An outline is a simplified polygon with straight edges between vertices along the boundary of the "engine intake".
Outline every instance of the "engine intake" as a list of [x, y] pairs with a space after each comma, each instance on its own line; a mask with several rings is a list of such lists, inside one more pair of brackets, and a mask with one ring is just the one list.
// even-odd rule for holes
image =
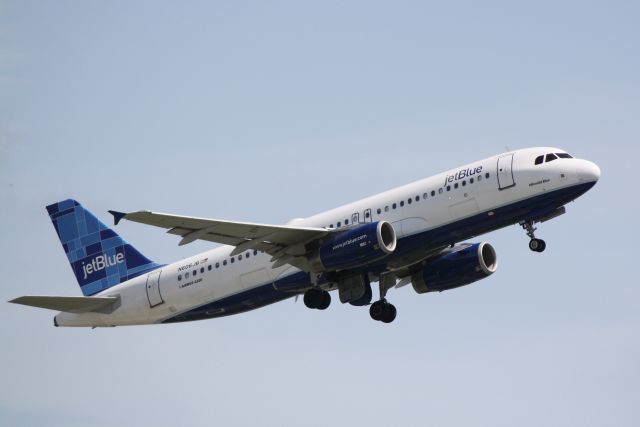
[[379, 221], [358, 226], [333, 235], [323, 242], [319, 248], [310, 258], [311, 269], [316, 272], [325, 271], [332, 271], [356, 268], [386, 257], [395, 250], [397, 241], [396, 234], [391, 224], [385, 221]]
[[463, 244], [454, 246], [450, 251], [442, 255], [423, 268], [423, 270], [412, 275], [411, 279], [414, 290], [418, 293], [423, 293], [437, 291], [442, 291], [468, 285], [476, 281], [487, 277], [497, 271], [497, 256], [494, 248], [489, 243], [476, 243], [474, 244]]

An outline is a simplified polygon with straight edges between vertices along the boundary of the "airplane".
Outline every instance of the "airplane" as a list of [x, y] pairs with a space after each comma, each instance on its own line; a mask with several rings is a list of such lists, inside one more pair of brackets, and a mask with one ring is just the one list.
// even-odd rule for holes
[[[396, 318], [397, 310], [386, 298], [389, 290], [411, 284], [416, 293], [440, 292], [471, 284], [492, 275], [498, 268], [497, 254], [492, 244], [464, 242], [473, 237], [519, 223], [529, 238], [529, 248], [536, 252], [545, 251], [546, 243], [535, 236], [536, 225], [565, 214], [565, 206], [592, 188], [600, 178], [600, 168], [591, 161], [574, 158], [561, 148], [533, 147], [499, 154], [303, 219], [293, 219], [283, 226], [191, 217], [145, 211], [126, 212], [112, 211], [115, 226], [123, 219], [166, 229], [169, 234], [181, 236], [180, 245], [202, 240], [223, 245], [169, 265], [151, 261], [75, 200], [70, 199], [49, 205], [47, 210], [84, 296], [23, 296], [9, 302], [59, 311], [54, 318], [54, 326], [97, 327], [185, 322], [237, 314], [302, 295], [306, 308], [322, 310], [328, 308], [332, 299], [330, 292], [337, 291], [340, 303], [368, 307], [371, 319], [389, 324]], [[372, 283], [378, 282], [379, 298], [373, 302]]]

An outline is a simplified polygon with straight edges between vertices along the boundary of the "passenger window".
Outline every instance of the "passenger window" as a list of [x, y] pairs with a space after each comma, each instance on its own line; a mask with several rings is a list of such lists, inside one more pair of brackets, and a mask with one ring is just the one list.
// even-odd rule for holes
[[178, 275], [178, 281], [181, 281], [182, 279], [182, 275]]
[[185, 279], [188, 279], [190, 277], [189, 272], [186, 272], [185, 275]]
[[478, 175], [477, 180], [479, 183], [482, 179], [482, 175]]
[[431, 196], [434, 197], [436, 193], [435, 194], [435, 190], [432, 190], [431, 192]]
[[466, 180], [464, 180], [463, 179], [462, 184], [463, 187], [466, 186]]
[[[416, 202], [419, 202], [420, 198], [419, 196], [416, 196], [415, 199]], [[426, 193], [425, 194], [426, 196]]]
[[471, 185], [472, 184], [474, 183], [474, 178], [473, 177], [469, 179], [471, 180], [469, 181]]
[[441, 194], [443, 193], [443, 188], [439, 188], [438, 193]]
[[231, 263], [234, 263], [235, 259], [234, 257], [231, 257], [230, 260]]
[[208, 271], [211, 271], [212, 270], [212, 266], [210, 263], [208, 266]]
[[404, 201], [401, 201], [400, 204], [401, 207], [405, 206], [404, 205]]
[[408, 204], [411, 204], [412, 203], [412, 199], [410, 197], [407, 201]]
[[223, 260], [223, 266], [226, 266], [227, 264], [227, 260], [225, 260], [227, 259]]
[[370, 212], [367, 210], [365, 213], [365, 218], [369, 218], [370, 216]]
[[193, 270], [192, 275], [195, 277], [197, 274], [197, 270]]
[[341, 222], [339, 222], [341, 221], [337, 222], [336, 228], [342, 227], [341, 226]]
[[423, 199], [427, 199], [428, 195], [428, 194], [426, 191], [423, 195]]
[[377, 210], [377, 214], [380, 215], [382, 210], [380, 209], [382, 208], [378, 208]]
[[259, 251], [255, 250], [253, 252], [254, 256], [256, 256], [258, 252]]
[[485, 178], [488, 179], [489, 179], [490, 175], [488, 172], [485, 174]]
[[241, 261], [243, 256], [242, 255], [241, 253], [239, 256], [238, 254], [238, 261]]
[[396, 209], [397, 206], [396, 203], [393, 203], [392, 206], [393, 209]]
[[387, 206], [389, 205], [385, 206], [385, 212], [388, 212], [389, 210], [389, 206]]
[[456, 182], [454, 185], [454, 187], [456, 190], [459, 186], [460, 185]]
[[329, 227], [330, 228], [332, 229], [333, 228], [333, 224], [330, 224]]
[[451, 190], [451, 186], [449, 184], [446, 188], [447, 191], [450, 191]]
[[344, 222], [345, 226], [349, 224], [349, 220], [347, 219], [345, 219]]
[[247, 252], [245, 255], [246, 258], [249, 258], [250, 256], [250, 252]]
[[216, 262], [215, 266], [217, 270], [220, 266], [220, 263], [218, 262]]
[[544, 155], [539, 155], [541, 156], [536, 157], [534, 164], [535, 162], [535, 166], [536, 165], [542, 164], [544, 160]]
[[200, 270], [200, 273], [204, 273], [205, 270], [203, 266]]

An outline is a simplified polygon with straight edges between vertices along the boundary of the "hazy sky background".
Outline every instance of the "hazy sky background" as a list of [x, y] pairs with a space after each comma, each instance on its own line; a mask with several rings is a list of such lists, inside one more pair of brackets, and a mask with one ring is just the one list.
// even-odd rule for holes
[[[290, 300], [239, 316], [185, 324], [101, 329], [53, 328], [53, 312], [0, 303], [0, 424], [10, 426], [245, 426], [249, 425], [490, 426], [637, 426], [640, 421], [640, 291], [635, 270], [638, 236], [637, 164], [640, 129], [640, 5], [635, 1], [437, 2], [293, 2], [28, 1], [0, 1], [0, 173], [2, 302], [26, 294], [80, 295], [44, 206], [73, 196], [110, 225], [108, 210], [147, 209], [188, 215], [272, 223], [305, 216], [506, 150], [537, 145], [558, 146], [601, 165], [603, 177], [593, 190], [567, 208], [569, 214], [542, 225], [538, 233], [549, 244], [545, 254], [530, 253], [524, 231], [515, 226], [482, 237], [497, 248], [500, 267], [494, 276], [470, 286], [438, 294], [417, 295], [409, 286], [389, 294], [399, 313], [391, 326], [370, 320], [367, 309], [334, 304], [323, 313]], [[178, 248], [178, 239], [152, 227], [124, 222], [116, 230], [153, 260], [170, 262], [212, 247], [201, 242]]]

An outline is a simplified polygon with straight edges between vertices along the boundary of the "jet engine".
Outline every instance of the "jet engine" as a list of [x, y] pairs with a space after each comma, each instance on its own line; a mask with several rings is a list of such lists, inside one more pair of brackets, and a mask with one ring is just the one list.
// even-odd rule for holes
[[476, 281], [487, 277], [497, 271], [497, 256], [494, 248], [488, 243], [458, 244], [428, 264], [420, 271], [411, 276], [412, 284], [415, 291], [419, 294], [436, 291], [442, 291], [468, 285]]
[[319, 247], [309, 259], [312, 270], [317, 272], [324, 271], [332, 271], [356, 268], [379, 260], [389, 255], [395, 250], [397, 241], [395, 232], [392, 225], [385, 221], [363, 224], [329, 236], [329, 238], [323, 241]]

